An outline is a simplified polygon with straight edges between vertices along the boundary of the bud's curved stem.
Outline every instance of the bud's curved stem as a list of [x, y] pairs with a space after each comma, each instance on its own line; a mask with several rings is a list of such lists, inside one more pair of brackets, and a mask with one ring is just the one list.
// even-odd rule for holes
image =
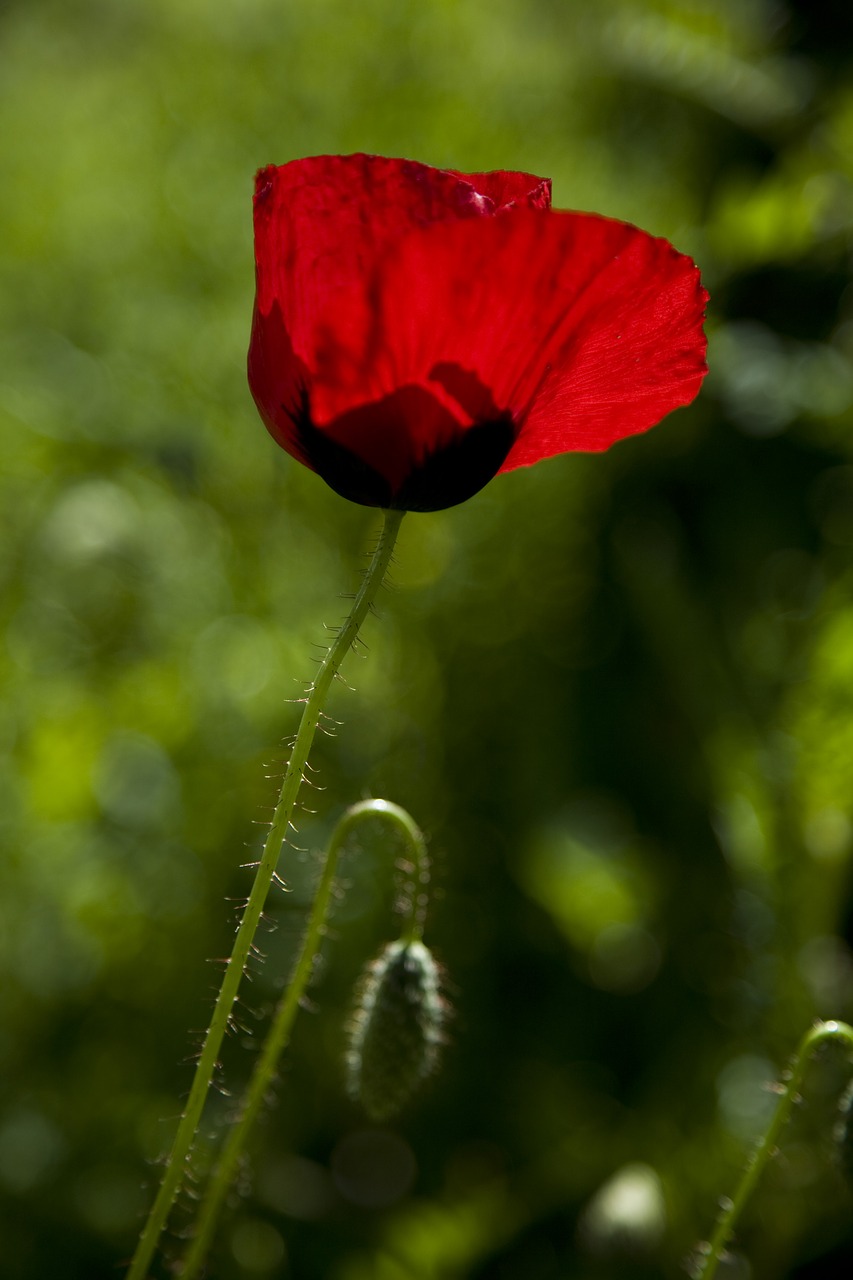
[[[329, 843], [306, 931], [290, 981], [275, 1013], [272, 1024], [246, 1090], [240, 1111], [229, 1132], [219, 1159], [205, 1192], [195, 1232], [179, 1275], [185, 1280], [194, 1280], [198, 1275], [209, 1247], [223, 1201], [234, 1180], [249, 1133], [262, 1108], [274, 1081], [279, 1059], [289, 1041], [293, 1024], [322, 942], [340, 852], [355, 826], [366, 819], [377, 817], [386, 819], [401, 832], [413, 857], [416, 883], [422, 883], [425, 872], [426, 853], [423, 835], [408, 813], [401, 807], [377, 798], [359, 803], [347, 810], [337, 824]], [[419, 939], [421, 924], [412, 923], [420, 911], [417, 896], [413, 894], [407, 936], [416, 928]]]
[[734, 1197], [726, 1200], [709, 1244], [702, 1248], [703, 1257], [695, 1272], [696, 1280], [712, 1280], [742, 1212], [776, 1146], [779, 1137], [789, 1117], [792, 1106], [798, 1095], [809, 1059], [816, 1048], [826, 1040], [841, 1040], [853, 1049], [853, 1028], [841, 1021], [816, 1022], [803, 1037], [785, 1075], [778, 1103], [768, 1128], [759, 1141], [744, 1172]]
[[177, 1194], [188, 1171], [191, 1150], [256, 931], [283, 844], [287, 836], [308, 757], [329, 688], [354, 641], [384, 579], [404, 512], [387, 510], [378, 544], [349, 614], [322, 661], [308, 693], [269, 832], [197, 1064], [193, 1082], [168, 1160], [165, 1174], [129, 1270], [127, 1280], [144, 1280]]
[[408, 945], [422, 940], [427, 904], [426, 886], [429, 880], [429, 862], [423, 833], [405, 809], [395, 804], [384, 801], [376, 801], [382, 808], [379, 812], [396, 827], [404, 841], [411, 859], [411, 870], [405, 902], [405, 921], [401, 934], [401, 941]]

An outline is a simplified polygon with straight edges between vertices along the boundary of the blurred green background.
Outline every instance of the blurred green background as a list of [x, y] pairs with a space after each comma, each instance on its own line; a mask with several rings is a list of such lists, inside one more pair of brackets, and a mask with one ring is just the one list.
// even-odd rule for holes
[[[378, 522], [376, 513], [347, 504], [276, 448], [255, 416], [243, 374], [252, 298], [250, 191], [256, 167], [318, 152], [376, 151], [463, 169], [522, 168], [553, 177], [555, 204], [633, 220], [697, 257], [711, 293], [711, 374], [697, 404], [602, 456], [568, 456], [499, 479], [461, 508], [404, 521], [394, 584], [330, 709], [345, 727], [313, 753], [324, 787], [300, 842], [316, 851], [346, 803], [375, 794], [405, 805], [430, 835], [434, 892], [427, 938], [446, 967], [455, 1014], [442, 1072], [398, 1124], [373, 1128], [342, 1092], [343, 1029], [357, 971], [393, 930], [392, 848], [377, 831], [349, 856], [325, 963], [245, 1174], [245, 1194], [223, 1224], [209, 1276], [314, 1280], [631, 1280], [681, 1276], [774, 1101], [767, 1088], [813, 1016], [853, 1017], [851, 870], [853, 800], [853, 295], [849, 283], [853, 197], [853, 21], [843, 0], [361, 0], [7, 0], [0, 11], [2, 172], [0, 338], [2, 677], [0, 812], [0, 1275], [6, 1280], [115, 1278], [132, 1249], [180, 1103], [234, 917], [271, 803], [297, 696], [325, 627], [338, 621]], [[836, 1047], [816, 1060], [782, 1150], [744, 1219], [729, 1280], [823, 1277], [853, 1260], [853, 1196], [833, 1158], [832, 1124], [850, 1066]], [[281, 865], [292, 892], [274, 899], [261, 969], [222, 1068], [225, 1088], [239, 1090], [302, 925], [315, 863], [310, 853]], [[204, 1125], [214, 1143], [230, 1103], [219, 1097]], [[170, 1250], [177, 1253], [187, 1205], [176, 1216]]]

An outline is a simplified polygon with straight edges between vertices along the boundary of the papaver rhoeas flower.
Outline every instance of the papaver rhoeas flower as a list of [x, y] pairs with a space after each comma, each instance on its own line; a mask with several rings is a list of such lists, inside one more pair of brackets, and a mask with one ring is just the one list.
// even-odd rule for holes
[[378, 507], [427, 511], [453, 506], [478, 492], [494, 475], [566, 451], [603, 450], [619, 439], [647, 429], [696, 396], [706, 369], [702, 323], [706, 298], [694, 262], [636, 227], [596, 215], [550, 210], [550, 182], [520, 173], [461, 174], [403, 160], [355, 155], [317, 157], [265, 168], [256, 177], [254, 209], [257, 290], [249, 359], [249, 383], [262, 417], [276, 441], [347, 499]]

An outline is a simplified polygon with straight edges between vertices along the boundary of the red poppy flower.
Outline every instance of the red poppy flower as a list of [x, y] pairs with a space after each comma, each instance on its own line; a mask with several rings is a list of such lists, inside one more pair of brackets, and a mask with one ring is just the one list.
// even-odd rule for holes
[[265, 168], [257, 174], [254, 207], [257, 290], [248, 366], [250, 387], [264, 421], [276, 441], [346, 498], [371, 506], [424, 511], [449, 507], [472, 496], [496, 474], [566, 451], [605, 449], [618, 439], [647, 429], [696, 395], [706, 370], [702, 322], [706, 297], [695, 265], [665, 242], [624, 223], [589, 214], [551, 211], [549, 181], [508, 172], [466, 175], [404, 160], [357, 155], [317, 157]]

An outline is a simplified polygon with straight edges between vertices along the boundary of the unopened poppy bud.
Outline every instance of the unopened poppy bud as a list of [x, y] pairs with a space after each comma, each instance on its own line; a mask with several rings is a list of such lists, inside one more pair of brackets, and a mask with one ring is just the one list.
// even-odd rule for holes
[[447, 1007], [441, 994], [439, 969], [429, 950], [422, 943], [397, 941], [386, 946], [363, 974], [358, 1002], [350, 1030], [350, 1044], [347, 1058], [348, 1090], [373, 1120], [385, 1120], [399, 1112], [417, 1087], [435, 1068], [442, 1043]]
[[839, 1118], [835, 1128], [834, 1134], [839, 1163], [846, 1177], [853, 1183], [853, 1080], [842, 1095], [839, 1105]]

